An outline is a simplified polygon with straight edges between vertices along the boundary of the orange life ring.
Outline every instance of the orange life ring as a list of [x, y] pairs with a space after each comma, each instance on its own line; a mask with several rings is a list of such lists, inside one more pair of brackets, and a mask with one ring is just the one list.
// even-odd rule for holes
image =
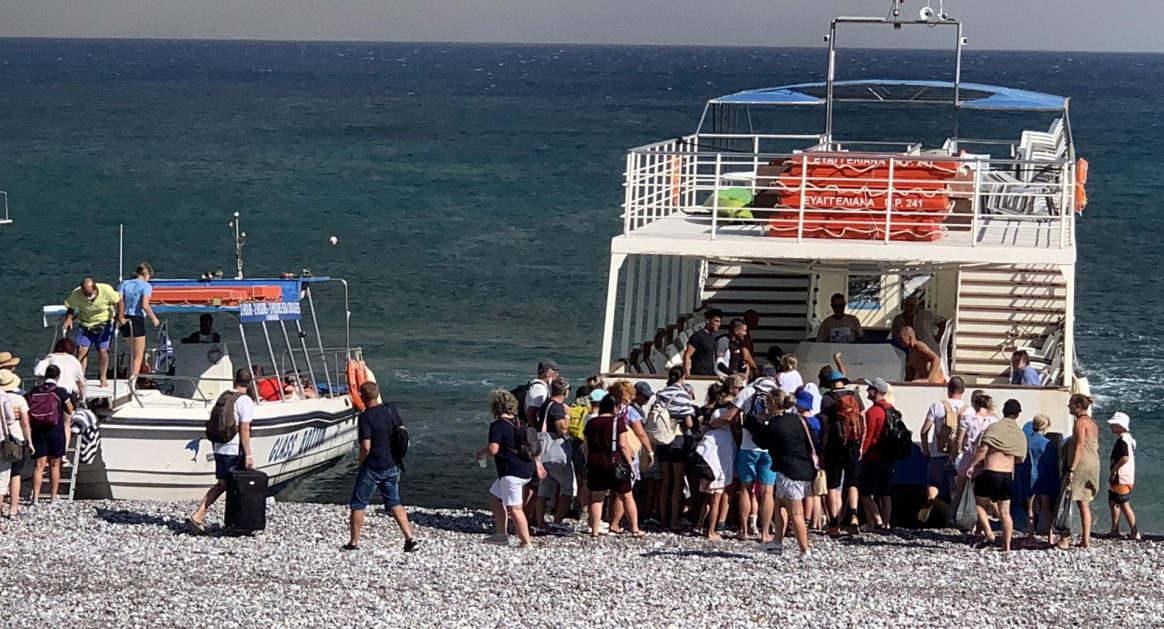
[[350, 396], [354, 408], [358, 411], [364, 410], [365, 405], [359, 394], [360, 385], [367, 381], [367, 372], [366, 367], [363, 361], [349, 360], [347, 365], [346, 378]]
[[1075, 211], [1080, 212], [1085, 208], [1088, 202], [1086, 191], [1086, 185], [1088, 177], [1088, 161], [1082, 158], [1078, 158], [1076, 166], [1076, 178], [1074, 194]]

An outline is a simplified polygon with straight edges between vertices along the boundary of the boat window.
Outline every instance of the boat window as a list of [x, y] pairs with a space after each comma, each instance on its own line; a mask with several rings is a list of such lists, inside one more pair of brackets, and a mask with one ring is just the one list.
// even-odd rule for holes
[[881, 309], [882, 277], [874, 275], [850, 275], [848, 280], [849, 310], [876, 310]]

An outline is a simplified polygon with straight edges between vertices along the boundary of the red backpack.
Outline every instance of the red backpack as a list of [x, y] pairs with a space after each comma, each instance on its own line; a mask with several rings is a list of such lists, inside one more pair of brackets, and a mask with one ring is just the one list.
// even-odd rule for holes
[[58, 387], [52, 383], [45, 383], [33, 389], [27, 396], [29, 407], [30, 425], [34, 427], [49, 428], [55, 427], [60, 421], [61, 411], [61, 401], [56, 392]]

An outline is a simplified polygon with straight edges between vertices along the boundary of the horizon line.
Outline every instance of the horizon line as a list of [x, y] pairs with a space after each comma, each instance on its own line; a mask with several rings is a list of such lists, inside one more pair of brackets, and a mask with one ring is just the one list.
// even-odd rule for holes
[[[33, 41], [130, 41], [185, 42], [260, 43], [336, 44], [403, 44], [481, 46], [567, 46], [590, 47], [665, 48], [733, 48], [750, 49], [828, 50], [826, 46], [820, 45], [779, 46], [756, 44], [689, 44], [593, 42], [479, 41], [403, 40], [328, 39], [186, 37], [82, 36], [12, 36], [0, 35], [0, 41], [28, 40]], [[1158, 51], [1021, 48], [968, 48], [963, 52], [1020, 52], [1131, 55], [1164, 55], [1164, 50]], [[945, 47], [906, 47], [884, 46], [867, 47], [856, 46], [845, 48], [851, 50], [937, 51], [953, 52]]]

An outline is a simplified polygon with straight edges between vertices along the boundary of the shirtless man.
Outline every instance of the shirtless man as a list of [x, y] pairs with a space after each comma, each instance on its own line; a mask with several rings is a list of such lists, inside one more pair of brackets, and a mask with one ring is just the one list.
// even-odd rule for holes
[[905, 368], [905, 380], [911, 382], [922, 382], [941, 383], [945, 381], [941, 368], [941, 359], [935, 352], [924, 343], [918, 340], [912, 326], [903, 326], [900, 331], [901, 342], [908, 350]]
[[987, 533], [984, 545], [993, 545], [995, 537], [989, 524], [988, 513], [992, 508], [996, 508], [1002, 522], [1002, 552], [1011, 551], [1011, 540], [1013, 532], [1013, 522], [1010, 511], [1015, 466], [1025, 460], [1027, 451], [1025, 435], [1016, 420], [1022, 411], [1019, 401], [1010, 399], [1003, 406], [1004, 418], [990, 425], [982, 434], [973, 462], [965, 474], [971, 478], [980, 464], [984, 469], [976, 478], [974, 488], [980, 528]]

